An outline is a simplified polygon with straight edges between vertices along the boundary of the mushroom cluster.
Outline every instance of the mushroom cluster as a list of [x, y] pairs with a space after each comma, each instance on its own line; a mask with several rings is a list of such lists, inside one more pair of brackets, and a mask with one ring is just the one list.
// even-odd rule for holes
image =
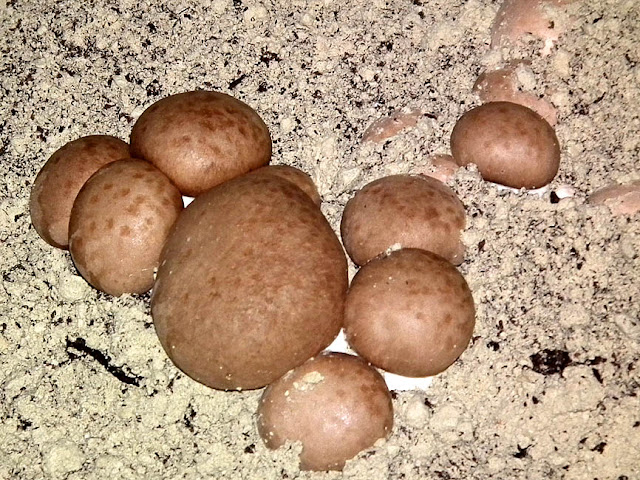
[[[94, 287], [113, 296], [151, 291], [151, 313], [159, 341], [173, 363], [189, 377], [214, 389], [231, 390], [266, 388], [257, 410], [258, 430], [268, 448], [277, 448], [288, 441], [302, 441], [301, 468], [315, 470], [341, 469], [348, 460], [391, 434], [394, 412], [390, 392], [378, 369], [415, 378], [437, 374], [451, 365], [467, 346], [475, 323], [473, 299], [466, 283], [455, 267], [465, 258], [460, 235], [465, 226], [464, 207], [452, 190], [440, 181], [426, 176], [397, 175], [376, 180], [357, 192], [346, 206], [340, 230], [348, 256], [361, 268], [349, 288], [347, 257], [340, 240], [320, 210], [321, 199], [311, 177], [294, 167], [270, 164], [271, 144], [269, 129], [253, 109], [235, 98], [216, 92], [197, 91], [173, 95], [148, 107], [133, 126], [130, 144], [109, 136], [87, 136], [69, 143], [53, 154], [36, 177], [31, 194], [31, 216], [36, 231], [51, 245], [68, 249], [79, 273]], [[324, 351], [342, 330], [356, 355]], [[184, 209], [183, 196], [196, 196]]]

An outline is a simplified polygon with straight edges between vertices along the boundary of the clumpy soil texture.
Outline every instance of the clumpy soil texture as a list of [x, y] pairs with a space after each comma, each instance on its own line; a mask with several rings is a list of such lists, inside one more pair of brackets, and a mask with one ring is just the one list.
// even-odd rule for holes
[[[543, 42], [532, 39], [519, 46], [491, 52], [489, 30], [500, 3], [492, 0], [286, 1], [228, 0], [155, 2], [123, 0], [105, 7], [82, 2], [1, 0], [0, 189], [0, 479], [183, 478], [515, 479], [640, 479], [640, 216], [612, 216], [606, 207], [586, 204], [587, 195], [609, 183], [637, 180], [640, 151], [640, 7], [635, 0], [580, 0], [566, 7], [566, 32], [548, 57], [538, 55]], [[526, 56], [532, 62], [518, 71], [519, 86], [549, 100], [558, 110], [557, 132], [562, 153], [559, 175], [542, 194], [506, 191], [482, 181], [473, 166], [459, 171], [450, 184], [467, 208], [466, 260], [461, 266], [478, 306], [476, 328], [469, 349], [426, 390], [394, 393], [395, 424], [392, 436], [348, 463], [342, 473], [299, 472], [296, 444], [274, 453], [262, 445], [254, 422], [260, 391], [228, 393], [208, 389], [180, 373], [166, 357], [154, 332], [146, 296], [110, 297], [95, 291], [78, 275], [67, 252], [48, 246], [31, 227], [28, 209], [30, 187], [44, 161], [64, 143], [87, 134], [111, 134], [127, 140], [134, 121], [150, 103], [171, 94], [201, 88], [230, 93], [255, 108], [272, 131], [273, 163], [294, 165], [311, 174], [324, 198], [323, 211], [337, 232], [342, 209], [356, 189], [383, 175], [427, 172], [429, 155], [449, 152], [449, 135], [458, 116], [479, 103], [471, 90], [479, 72]], [[422, 111], [418, 123], [381, 143], [359, 141], [370, 123], [403, 108]], [[573, 198], [560, 198], [567, 185], [576, 190]]]

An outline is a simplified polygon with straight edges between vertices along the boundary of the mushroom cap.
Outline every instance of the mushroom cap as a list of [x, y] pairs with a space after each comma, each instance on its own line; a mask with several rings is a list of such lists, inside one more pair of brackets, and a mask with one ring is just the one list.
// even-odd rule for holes
[[51, 156], [39, 172], [32, 187], [30, 199], [30, 214], [33, 225], [38, 234], [49, 244], [56, 247], [66, 249], [68, 245], [69, 231], [69, 221], [73, 204], [81, 188], [93, 173], [106, 164], [129, 156], [129, 145], [116, 137], [105, 135], [92, 135], [79, 138], [64, 145]]
[[556, 125], [557, 121], [557, 113], [555, 108], [547, 101], [533, 94], [518, 90], [516, 82], [516, 74], [517, 64], [513, 64], [504, 68], [496, 70], [483, 72], [478, 78], [472, 90], [477, 93], [482, 102], [492, 102], [505, 101], [519, 104], [524, 106], [533, 110], [543, 117], [552, 127]]
[[410, 377], [421, 377], [434, 375], [441, 372], [451, 365], [467, 347], [475, 324], [475, 309], [472, 295], [464, 278], [449, 262], [433, 253], [418, 249], [401, 249], [373, 260], [361, 268], [352, 281], [346, 301], [344, 326], [347, 342], [360, 355], [372, 364], [389, 372]]
[[457, 164], [452, 156], [448, 154], [435, 154], [429, 157], [429, 161], [430, 165], [422, 172], [422, 174], [436, 179], [444, 183], [448, 182], [452, 180], [460, 166]]
[[465, 225], [465, 210], [461, 202], [451, 189], [435, 178], [419, 175], [393, 175], [376, 180], [368, 184], [359, 191], [348, 201], [343, 213], [341, 224], [341, 232], [344, 246], [354, 263], [362, 265], [391, 248], [402, 248], [413, 247], [433, 251], [455, 263], [462, 263], [464, 255], [464, 247], [459, 237]]
[[183, 208], [182, 198], [178, 190], [163, 173], [146, 161], [129, 158], [107, 164], [89, 178], [79, 193], [72, 208], [69, 226], [69, 249], [73, 260], [81, 275], [94, 287], [106, 293], [117, 296], [126, 293], [144, 293], [152, 287], [162, 248], [170, 230]]
[[265, 386], [327, 347], [341, 330], [348, 278], [346, 257], [338, 239], [316, 204], [296, 185], [273, 174], [254, 172], [226, 182], [200, 195], [183, 211], [165, 245], [151, 300], [151, 312], [160, 342], [173, 362], [190, 377], [208, 386], [219, 389], [251, 389]]
[[491, 28], [491, 47], [495, 48], [504, 45], [506, 41], [517, 42], [526, 34], [531, 34], [543, 40], [545, 44], [541, 52], [544, 55], [548, 55], [562, 32], [560, 28], [548, 12], [548, 7], [557, 7], [568, 4], [575, 0], [504, 0], [496, 15], [494, 22]]
[[398, 134], [403, 130], [416, 126], [422, 114], [419, 109], [406, 107], [404, 108], [395, 110], [389, 115], [375, 120], [365, 131], [362, 138], [362, 142], [382, 143]]
[[616, 216], [621, 215], [633, 215], [640, 210], [640, 179], [626, 184], [612, 184], [596, 191], [588, 197], [588, 203], [596, 205], [606, 205], [610, 210], [612, 214]]
[[377, 371], [360, 358], [342, 353], [323, 353], [303, 364], [269, 386], [262, 396], [258, 410], [258, 430], [266, 445], [274, 450], [289, 442], [301, 441], [303, 447], [300, 457], [300, 467], [305, 470], [341, 470], [347, 461], [382, 438], [386, 438], [391, 432], [393, 424], [393, 410], [391, 396], [383, 378]]
[[542, 117], [532, 110], [521, 105], [509, 102], [490, 102], [468, 111], [458, 120], [451, 134], [451, 151], [456, 162], [460, 165], [476, 164], [481, 175], [486, 180], [510, 187], [533, 189], [542, 187], [552, 181], [558, 171], [560, 159], [560, 146], [554, 130]]
[[236, 98], [219, 92], [207, 91], [193, 91], [170, 96], [158, 101], [145, 110], [133, 126], [130, 140], [132, 155], [150, 161], [169, 177], [184, 195], [196, 196], [218, 184], [267, 164], [271, 157], [271, 141], [268, 128], [258, 114], [249, 106]]

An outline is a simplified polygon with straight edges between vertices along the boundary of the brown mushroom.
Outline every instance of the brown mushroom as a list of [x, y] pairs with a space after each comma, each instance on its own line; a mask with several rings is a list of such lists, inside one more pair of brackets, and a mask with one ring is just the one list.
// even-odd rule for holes
[[361, 268], [354, 278], [349, 290], [345, 307], [345, 332], [348, 343], [356, 352], [372, 364], [389, 372], [410, 377], [420, 377], [434, 375], [441, 372], [451, 365], [467, 347], [475, 324], [475, 311], [472, 295], [462, 275], [446, 260], [430, 252], [418, 249], [402, 249], [373, 260]]
[[534, 35], [544, 41], [544, 46], [541, 53], [548, 56], [562, 31], [558, 23], [550, 14], [550, 9], [559, 7], [571, 3], [575, 0], [504, 0], [497, 14], [491, 29], [491, 47], [495, 48], [508, 42], [517, 42], [526, 34]]
[[30, 214], [33, 225], [38, 234], [50, 245], [63, 249], [67, 248], [69, 220], [73, 203], [80, 189], [92, 174], [106, 164], [129, 156], [129, 145], [120, 139], [105, 135], [93, 135], [80, 138], [68, 143], [56, 151], [48, 160], [37, 175], [31, 191], [30, 202]]
[[533, 110], [545, 119], [552, 127], [556, 125], [557, 121], [557, 114], [556, 110], [549, 102], [530, 93], [521, 91], [517, 88], [516, 75], [517, 65], [511, 65], [501, 69], [485, 72], [480, 75], [474, 85], [473, 90], [483, 102], [490, 102], [505, 101], [520, 104]]
[[184, 195], [196, 196], [218, 184], [267, 164], [271, 156], [271, 141], [268, 128], [260, 117], [250, 106], [235, 98], [219, 92], [207, 91], [192, 91], [167, 97], [155, 103], [145, 110], [133, 127], [131, 135], [131, 155], [150, 161], [168, 176]]
[[124, 159], [106, 165], [89, 178], [79, 193], [72, 208], [69, 229], [69, 249], [73, 260], [81, 275], [98, 290], [117, 296], [126, 293], [142, 293], [148, 291], [153, 285], [155, 270], [158, 266], [160, 253], [170, 230], [182, 209], [182, 199], [179, 191], [162, 172], [146, 161], [135, 159]]
[[455, 161], [451, 155], [445, 154], [436, 154], [429, 157], [429, 166], [421, 174], [434, 178], [440, 182], [445, 183], [453, 179], [456, 172], [460, 167]]
[[559, 167], [560, 151], [558, 140], [553, 129], [542, 117], [532, 110], [521, 105], [509, 102], [490, 102], [466, 112], [457, 122], [451, 135], [451, 151], [456, 162], [460, 165], [476, 164], [481, 175], [486, 180], [510, 187], [533, 189], [547, 185], [556, 175]]
[[461, 232], [465, 225], [465, 214], [464, 207], [453, 191], [441, 182], [428, 176], [394, 175], [375, 180], [358, 191], [345, 207], [341, 223], [341, 233], [345, 248], [355, 264], [362, 265], [391, 248], [405, 248], [410, 247], [421, 248], [435, 252], [457, 264], [463, 261], [464, 247], [460, 239]]
[[151, 300], [151, 311], [160, 342], [173, 362], [190, 377], [210, 387], [221, 389], [251, 389], [265, 386], [327, 347], [337, 335], [341, 327], [348, 279], [346, 258], [338, 239], [316, 204], [296, 185], [273, 174], [255, 172], [226, 182], [197, 197], [182, 213], [166, 243]]
[[323, 353], [290, 372], [269, 386], [262, 396], [258, 410], [258, 431], [268, 448], [276, 449], [288, 442], [301, 442], [300, 467], [305, 470], [341, 470], [347, 461], [390, 434], [393, 426], [393, 411], [390, 393], [381, 375], [360, 358], [342, 353]]
[[623, 215], [633, 215], [640, 210], [640, 179], [632, 182], [624, 184], [613, 184], [602, 188], [591, 194], [588, 198], [588, 203], [596, 205], [606, 205], [610, 210], [612, 214], [616, 216]]
[[400, 133], [402, 130], [416, 126], [422, 114], [420, 110], [413, 108], [396, 109], [388, 116], [380, 118], [374, 121], [365, 131], [362, 138], [362, 143], [367, 142], [380, 143]]

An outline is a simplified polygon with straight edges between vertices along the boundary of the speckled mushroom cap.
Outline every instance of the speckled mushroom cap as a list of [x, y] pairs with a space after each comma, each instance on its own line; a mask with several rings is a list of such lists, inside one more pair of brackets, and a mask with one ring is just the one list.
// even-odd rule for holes
[[223, 93], [210, 91], [193, 91], [170, 96], [155, 103], [145, 110], [133, 127], [130, 140], [132, 155], [150, 161], [171, 179], [184, 195], [195, 196], [227, 180], [267, 164], [271, 157], [271, 141], [268, 128], [258, 114], [244, 102]]
[[79, 191], [90, 176], [103, 166], [116, 160], [129, 157], [129, 145], [120, 139], [106, 135], [92, 135], [77, 139], [66, 144], [54, 153], [39, 172], [32, 187], [30, 199], [30, 213], [33, 226], [41, 237], [50, 245], [60, 248], [68, 248], [68, 229], [72, 206]]
[[558, 171], [560, 158], [560, 147], [553, 128], [538, 114], [525, 106], [509, 102], [490, 102], [466, 112], [457, 122], [451, 134], [451, 149], [453, 157], [459, 165], [476, 164], [482, 176], [486, 180], [510, 187], [532, 189], [541, 187], [552, 181]]
[[166, 352], [176, 365], [192, 378], [210, 387], [221, 389], [251, 389], [265, 386], [327, 347], [340, 331], [348, 282], [346, 257], [338, 239], [318, 207], [307, 194], [291, 182], [267, 172], [254, 172], [226, 182], [197, 197], [179, 217], [164, 247], [151, 301], [151, 311], [158, 336]]
[[420, 248], [434, 252], [457, 264], [463, 261], [464, 247], [460, 239], [460, 235], [465, 226], [465, 213], [464, 206], [453, 191], [439, 180], [427, 176], [395, 175], [375, 180], [358, 191], [345, 207], [341, 223], [341, 236], [346, 250], [356, 265], [362, 265], [391, 248]]
[[446, 260], [430, 252], [418, 249], [402, 249], [372, 260], [359, 270], [352, 282], [347, 296], [344, 327], [347, 341], [356, 352], [374, 365], [392, 373], [412, 377], [430, 376], [441, 372], [454, 362], [467, 347], [475, 325], [475, 310], [472, 294], [463, 276]]
[[90, 177], [79, 193], [72, 208], [69, 226], [69, 249], [74, 262], [82, 276], [97, 289], [112, 295], [120, 295], [124, 293], [144, 293], [153, 286], [155, 269], [159, 263], [160, 253], [169, 232], [183, 207], [182, 198], [178, 190], [163, 173], [148, 162], [137, 159], [129, 158], [113, 162], [103, 167]]

